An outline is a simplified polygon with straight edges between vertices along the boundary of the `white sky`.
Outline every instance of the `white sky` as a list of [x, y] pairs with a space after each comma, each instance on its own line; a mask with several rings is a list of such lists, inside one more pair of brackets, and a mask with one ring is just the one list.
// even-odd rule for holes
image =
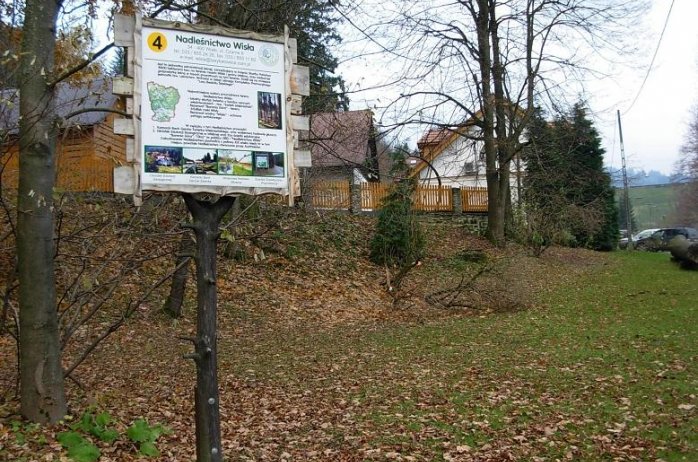
[[636, 103], [630, 108], [631, 103], [638, 93], [655, 49], [672, 0], [654, 0], [652, 9], [647, 18], [647, 34], [641, 41], [647, 48], [642, 69], [628, 70], [610, 81], [599, 83], [599, 98], [591, 102], [601, 110], [604, 97], [609, 105], [603, 113], [597, 114], [597, 127], [602, 132], [607, 153], [606, 162], [614, 168], [620, 168], [621, 160], [616, 115], [616, 110], [620, 109], [624, 137], [627, 166], [670, 173], [678, 157], [690, 117], [691, 110], [698, 102], [698, 28], [695, 23], [698, 16], [698, 0], [675, 0], [671, 15], [653, 67]]
[[[600, 131], [606, 151], [606, 163], [614, 170], [620, 168], [621, 162], [616, 111], [621, 110], [627, 167], [671, 173], [678, 156], [692, 107], [698, 103], [698, 30], [695, 23], [698, 16], [698, 0], [675, 0], [672, 12], [653, 67], [636, 103], [630, 108], [631, 103], [639, 91], [657, 45], [672, 0], [653, 0], [651, 9], [638, 29], [642, 32], [633, 41], [639, 49], [639, 54], [631, 59], [633, 67], [614, 66], [615, 70], [599, 69], [604, 72], [613, 72], [612, 76], [598, 81], [588, 82], [586, 98], [595, 118], [596, 127]], [[391, 81], [390, 63], [380, 56], [350, 60], [340, 65], [338, 71], [348, 83], [350, 89], [367, 89], [376, 84]], [[352, 109], [377, 108], [376, 115], [380, 117], [381, 109], [397, 91], [389, 87], [350, 95]], [[356, 45], [346, 40], [338, 49], [337, 54], [341, 58], [343, 52], [349, 56], [357, 54]], [[356, 35], [356, 30], [344, 23], [339, 32], [345, 35]], [[406, 135], [414, 146], [417, 137], [413, 133]]]
[[[672, 0], [652, 0], [652, 7], [640, 28], [644, 32], [635, 39], [642, 52], [634, 60], [636, 66], [615, 71], [613, 77], [589, 83], [587, 97], [606, 150], [606, 163], [614, 169], [620, 168], [621, 162], [616, 111], [621, 110], [627, 167], [657, 170], [669, 175], [678, 157], [692, 109], [698, 102], [698, 0], [674, 0], [674, 6], [652, 70], [635, 104], [630, 108], [631, 103], [639, 91], [654, 52]], [[382, 56], [351, 59], [337, 69], [347, 82], [350, 90], [368, 89], [377, 84], [392, 80], [392, 72]], [[382, 88], [350, 95], [352, 110], [386, 106], [396, 89]], [[359, 47], [349, 37], [358, 35], [354, 28], [344, 23], [339, 32], [347, 36], [336, 52], [337, 56], [357, 56]], [[422, 128], [407, 136], [413, 146]], [[98, 21], [98, 27], [103, 30], [103, 21]]]

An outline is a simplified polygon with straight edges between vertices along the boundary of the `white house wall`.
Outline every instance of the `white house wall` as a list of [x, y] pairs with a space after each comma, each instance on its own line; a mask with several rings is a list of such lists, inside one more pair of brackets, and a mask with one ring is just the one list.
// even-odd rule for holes
[[[478, 141], [472, 140], [462, 137], [457, 137], [454, 141], [441, 152], [431, 163], [441, 180], [442, 185], [454, 187], [486, 187], [485, 170], [485, 164], [479, 160], [479, 153], [483, 143]], [[431, 168], [427, 165], [420, 173], [420, 182], [424, 184], [438, 184], [437, 176]], [[464, 170], [466, 162], [472, 162], [474, 167], [474, 172], [467, 174]]]
[[[430, 162], [433, 168], [437, 172], [443, 186], [458, 187], [487, 187], [485, 165], [484, 159], [480, 161], [480, 153], [484, 147], [484, 142], [463, 137], [458, 137], [435, 158]], [[434, 185], [438, 184], [437, 176], [430, 166], [426, 165], [419, 173], [420, 184]], [[511, 164], [511, 173], [510, 185], [514, 201], [518, 197], [517, 164], [515, 160]], [[464, 169], [466, 162], [473, 162], [475, 171], [471, 173], [465, 173]]]

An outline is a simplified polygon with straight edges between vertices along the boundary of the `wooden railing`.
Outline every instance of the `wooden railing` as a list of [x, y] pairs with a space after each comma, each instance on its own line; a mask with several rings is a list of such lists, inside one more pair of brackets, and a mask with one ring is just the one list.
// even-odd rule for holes
[[434, 212], [441, 211], [453, 211], [453, 205], [452, 200], [453, 194], [451, 188], [437, 185], [419, 185], [416, 190], [413, 199], [413, 208], [418, 211]]
[[324, 181], [311, 184], [311, 202], [313, 207], [317, 208], [340, 209], [348, 209], [351, 204], [351, 194], [349, 182], [345, 181]]
[[[313, 207], [333, 209], [349, 209], [351, 205], [351, 188], [348, 181], [316, 181], [311, 185], [309, 193]], [[414, 210], [426, 212], [454, 212], [453, 195], [453, 190], [450, 186], [426, 185], [419, 185], [413, 197], [413, 206]], [[360, 184], [361, 210], [378, 210], [389, 190], [391, 184], [368, 182]], [[487, 212], [487, 189], [479, 187], [463, 187], [460, 191], [462, 212]]]
[[375, 210], [379, 209], [383, 200], [388, 192], [388, 185], [383, 183], [370, 183], [361, 183], [361, 206], [362, 210]]
[[473, 187], [463, 187], [460, 192], [461, 194], [461, 202], [464, 212], [488, 212], [488, 201], [487, 188]]

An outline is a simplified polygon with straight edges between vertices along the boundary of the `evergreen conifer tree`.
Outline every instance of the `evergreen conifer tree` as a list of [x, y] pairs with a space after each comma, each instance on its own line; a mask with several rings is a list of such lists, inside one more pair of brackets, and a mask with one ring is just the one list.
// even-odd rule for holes
[[598, 132], [587, 115], [584, 105], [577, 102], [568, 114], [559, 115], [553, 122], [546, 122], [541, 111], [537, 111], [529, 129], [529, 144], [524, 152], [527, 168], [524, 197], [529, 216], [540, 218], [537, 231], [538, 239], [546, 240], [556, 239], [561, 243], [587, 247], [598, 250], [612, 250], [618, 241], [618, 213], [610, 176], [603, 166], [604, 151]]
[[407, 178], [408, 168], [403, 154], [395, 150], [392, 154], [393, 166], [391, 172], [395, 181], [382, 203], [379, 213], [375, 233], [370, 246], [370, 259], [377, 264], [404, 268], [409, 267], [418, 261], [422, 254], [424, 246], [424, 239], [415, 213], [412, 209], [412, 196], [416, 188], [416, 178]]
[[304, 98], [303, 107], [305, 114], [348, 110], [349, 102], [348, 97], [344, 94], [345, 84], [342, 77], [334, 74], [339, 61], [332, 55], [331, 46], [342, 41], [336, 30], [337, 18], [334, 14], [334, 7], [331, 2], [320, 0], [227, 0], [220, 2], [208, 2], [202, 5], [203, 13], [234, 28], [272, 34], [284, 34], [284, 25], [289, 27], [290, 36], [297, 39], [299, 64], [308, 66], [310, 73], [310, 96]]

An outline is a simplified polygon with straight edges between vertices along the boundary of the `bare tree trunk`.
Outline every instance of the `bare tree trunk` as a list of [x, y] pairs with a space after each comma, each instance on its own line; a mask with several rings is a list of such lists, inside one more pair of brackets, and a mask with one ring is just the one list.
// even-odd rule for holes
[[193, 256], [195, 249], [194, 243], [189, 234], [183, 234], [180, 239], [176, 257], [176, 270], [173, 276], [170, 287], [170, 293], [163, 306], [163, 311], [173, 318], [180, 318], [182, 314], [182, 308], [189, 272], [189, 261]]
[[197, 308], [197, 334], [194, 340], [195, 352], [192, 356], [197, 365], [197, 382], [195, 392], [195, 399], [197, 462], [219, 462], [223, 460], [222, 455], [220, 426], [219, 399], [217, 376], [217, 312], [216, 263], [217, 257], [216, 250], [220, 221], [234, 203], [235, 198], [223, 197], [214, 203], [198, 200], [189, 194], [182, 194], [193, 219], [192, 227], [196, 237]]
[[62, 419], [67, 412], [60, 354], [54, 267], [54, 240], [53, 189], [55, 181], [55, 145], [57, 124], [54, 116], [53, 89], [46, 83], [53, 68], [55, 44], [55, 26], [61, 1], [26, 0], [22, 45], [20, 99], [20, 142], [17, 239], [20, 321], [20, 378], [21, 412], [28, 419], [35, 422], [52, 423]]
[[498, 32], [498, 25], [496, 14], [495, 2], [491, 2], [489, 13], [490, 17], [489, 26], [492, 48], [492, 78], [494, 91], [495, 111], [495, 129], [497, 141], [497, 157], [498, 175], [497, 202], [492, 206], [493, 212], [496, 216], [493, 243], [502, 247], [505, 243], [505, 236], [508, 206], [510, 205], [509, 170], [512, 146], [509, 138], [510, 134], [508, 129], [509, 121], [507, 117], [510, 104], [505, 95], [504, 86], [505, 73], [500, 51], [500, 44]]
[[491, 74], [492, 60], [490, 38], [490, 5], [489, 0], [477, 0], [477, 12], [473, 11], [476, 23], [479, 57], [479, 65], [481, 82], [482, 116], [482, 125], [486, 162], [486, 179], [488, 191], [488, 221], [487, 236], [489, 240], [497, 245], [502, 245], [504, 241], [504, 217], [499, 202], [499, 173], [497, 167], [497, 144], [495, 139], [494, 122], [495, 116], [496, 100], [491, 88], [492, 82]]

